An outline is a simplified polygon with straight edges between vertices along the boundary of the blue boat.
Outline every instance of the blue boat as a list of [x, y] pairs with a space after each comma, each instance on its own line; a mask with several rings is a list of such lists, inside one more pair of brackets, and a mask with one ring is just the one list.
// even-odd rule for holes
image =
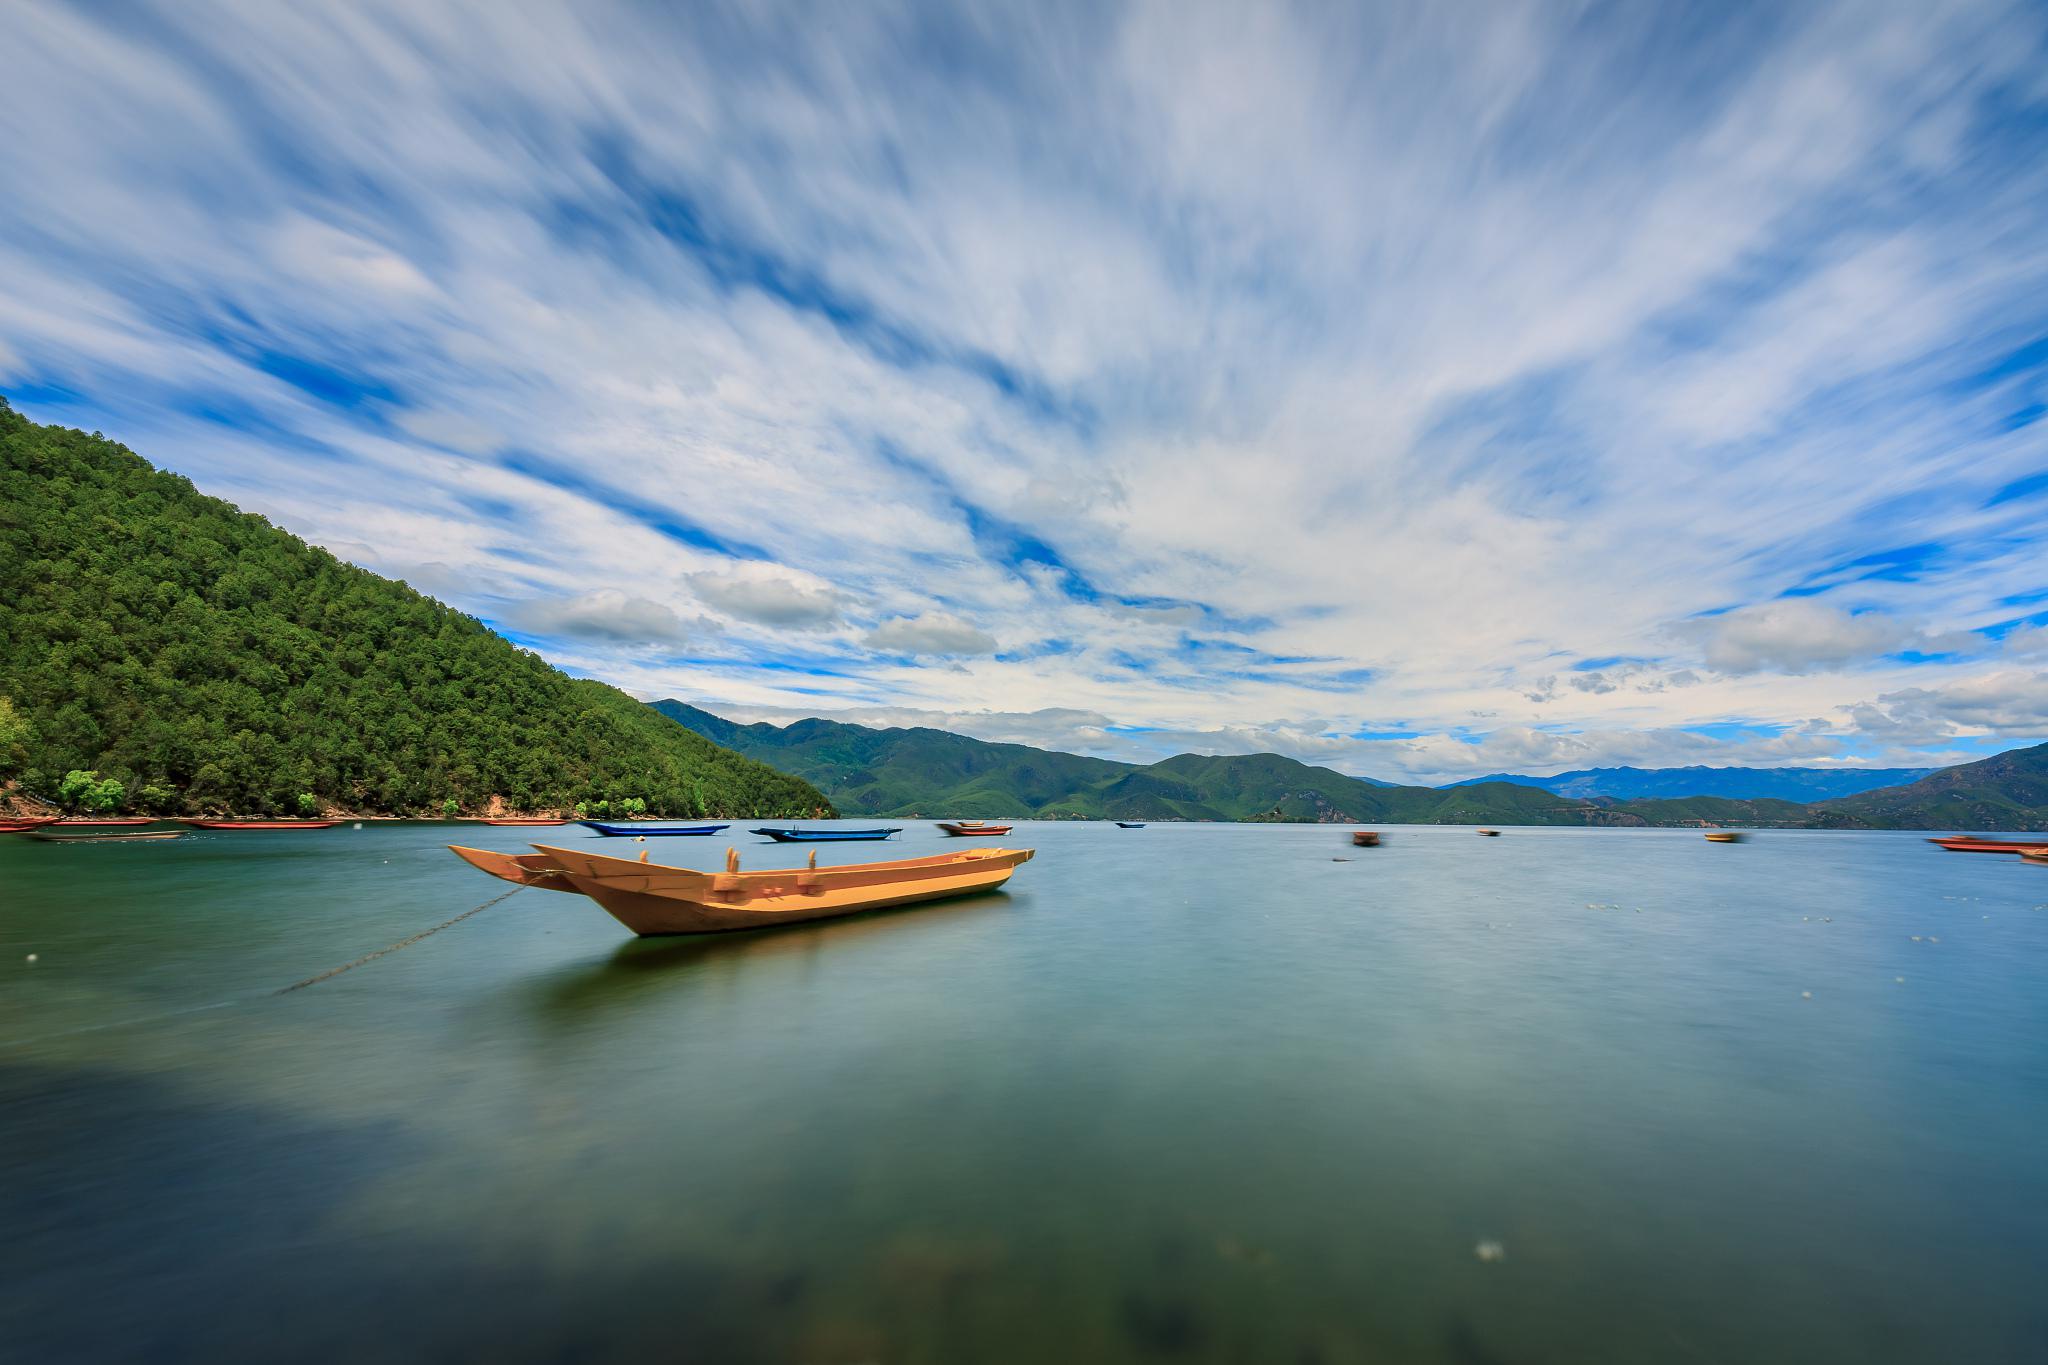
[[765, 836], [777, 842], [823, 842], [884, 840], [900, 831], [900, 827], [859, 830], [807, 830], [787, 828], [764, 827], [752, 830], [755, 834]]
[[591, 820], [577, 822], [602, 835], [614, 837], [649, 836], [700, 836], [711, 835], [727, 828], [727, 824], [706, 824], [686, 825], [643, 822], [610, 823]]

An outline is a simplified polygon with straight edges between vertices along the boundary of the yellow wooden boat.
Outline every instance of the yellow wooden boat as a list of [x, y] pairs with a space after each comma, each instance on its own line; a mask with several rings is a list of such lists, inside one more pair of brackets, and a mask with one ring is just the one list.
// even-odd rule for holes
[[1034, 850], [990, 847], [895, 861], [817, 868], [813, 854], [810, 867], [741, 872], [736, 850], [728, 849], [725, 873], [707, 873], [568, 848], [534, 845], [535, 854], [510, 854], [451, 845], [451, 851], [486, 872], [523, 886], [585, 894], [638, 936], [727, 932], [843, 916], [880, 908], [992, 890], [1004, 884], [1020, 864], [1032, 858]]
[[1716, 830], [1705, 833], [1704, 837], [1707, 841], [1721, 843], [1737, 843], [1743, 841], [1743, 835], [1740, 831], [1724, 830]]

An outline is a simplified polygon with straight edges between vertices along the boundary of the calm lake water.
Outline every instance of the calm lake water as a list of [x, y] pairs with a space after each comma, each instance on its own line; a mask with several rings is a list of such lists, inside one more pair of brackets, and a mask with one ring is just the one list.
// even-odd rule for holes
[[[278, 989], [429, 928], [507, 889], [443, 852], [447, 839], [511, 849], [586, 833], [402, 825], [70, 847], [0, 838], [0, 1351], [8, 1359], [851, 1362], [1231, 1362], [1519, 1365], [1601, 1362], [2042, 1362], [2048, 1352], [2048, 867], [1940, 852], [1913, 835], [1773, 832], [1721, 847], [1688, 832], [1390, 828], [1384, 849], [1352, 850], [1339, 827], [1022, 824], [1010, 841], [1038, 848], [1005, 894], [751, 936], [637, 941], [584, 900], [529, 890], [398, 953], [290, 995]], [[651, 841], [657, 860], [713, 866], [725, 838]], [[748, 867], [792, 865], [807, 852], [739, 837]], [[887, 848], [898, 857], [959, 846], [914, 823]], [[872, 845], [824, 846], [823, 864], [876, 857]]]

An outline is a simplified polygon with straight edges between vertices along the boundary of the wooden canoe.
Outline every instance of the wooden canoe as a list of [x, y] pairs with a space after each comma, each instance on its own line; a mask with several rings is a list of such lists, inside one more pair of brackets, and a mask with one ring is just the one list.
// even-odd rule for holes
[[1012, 832], [1012, 826], [988, 824], [977, 822], [954, 822], [942, 821], [937, 823], [937, 828], [949, 835], [957, 837], [978, 836], [1003, 836]]
[[1352, 835], [1352, 843], [1359, 847], [1379, 847], [1381, 843], [1381, 836], [1376, 831], [1355, 831]]
[[1737, 843], [1742, 841], [1743, 835], [1737, 831], [1720, 830], [1707, 832], [1704, 837], [1707, 841], [1719, 843]]
[[582, 819], [579, 824], [607, 837], [644, 837], [709, 836], [727, 828], [727, 824], [669, 824], [657, 822], [607, 822]]
[[2048, 833], [2025, 839], [2002, 839], [1971, 836], [1952, 836], [1928, 840], [1949, 851], [2020, 854], [2030, 849], [2048, 847]]
[[501, 817], [497, 818], [483, 817], [477, 822], [492, 826], [528, 827], [559, 826], [568, 823], [567, 818], [537, 817]]
[[330, 828], [343, 822], [339, 820], [238, 820], [183, 817], [178, 822], [197, 829], [223, 831], [280, 830], [312, 830]]
[[54, 828], [47, 828], [25, 831], [26, 837], [44, 842], [63, 843], [87, 843], [173, 840], [182, 837], [187, 831], [180, 830], [158, 831], [57, 832]]
[[1485, 828], [1475, 830], [1478, 835], [1486, 837], [1499, 837], [1501, 833], [1499, 829]]
[[57, 821], [57, 827], [65, 829], [119, 828], [145, 826], [159, 822], [155, 817], [121, 817], [111, 818], [67, 817]]
[[650, 936], [727, 932], [838, 917], [876, 909], [991, 890], [1001, 886], [1035, 851], [1028, 849], [980, 848], [921, 858], [827, 868], [814, 867], [747, 872], [737, 870], [737, 853], [728, 852], [728, 872], [712, 874], [583, 851], [535, 844], [536, 854], [515, 855], [451, 846], [456, 855], [497, 877], [525, 886], [583, 893], [637, 935]]
[[783, 843], [814, 842], [872, 841], [887, 839], [900, 831], [900, 827], [879, 828], [858, 830], [817, 830], [776, 827], [755, 828], [749, 832]]
[[2048, 847], [2041, 847], [2024, 850], [2020, 855], [2026, 862], [2048, 865]]

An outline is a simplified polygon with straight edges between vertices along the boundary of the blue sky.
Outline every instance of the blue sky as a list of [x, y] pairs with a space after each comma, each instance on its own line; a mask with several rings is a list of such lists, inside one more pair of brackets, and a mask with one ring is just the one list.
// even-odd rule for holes
[[2048, 736], [2048, 16], [2038, 4], [574, 6], [198, 3], [19, 7], [10, 13], [0, 118], [0, 391], [32, 417], [97, 429], [351, 560], [412, 582], [576, 671], [749, 719], [837, 714], [1130, 757], [1271, 749], [1354, 772], [1416, 780], [1621, 763], [1936, 763]]

